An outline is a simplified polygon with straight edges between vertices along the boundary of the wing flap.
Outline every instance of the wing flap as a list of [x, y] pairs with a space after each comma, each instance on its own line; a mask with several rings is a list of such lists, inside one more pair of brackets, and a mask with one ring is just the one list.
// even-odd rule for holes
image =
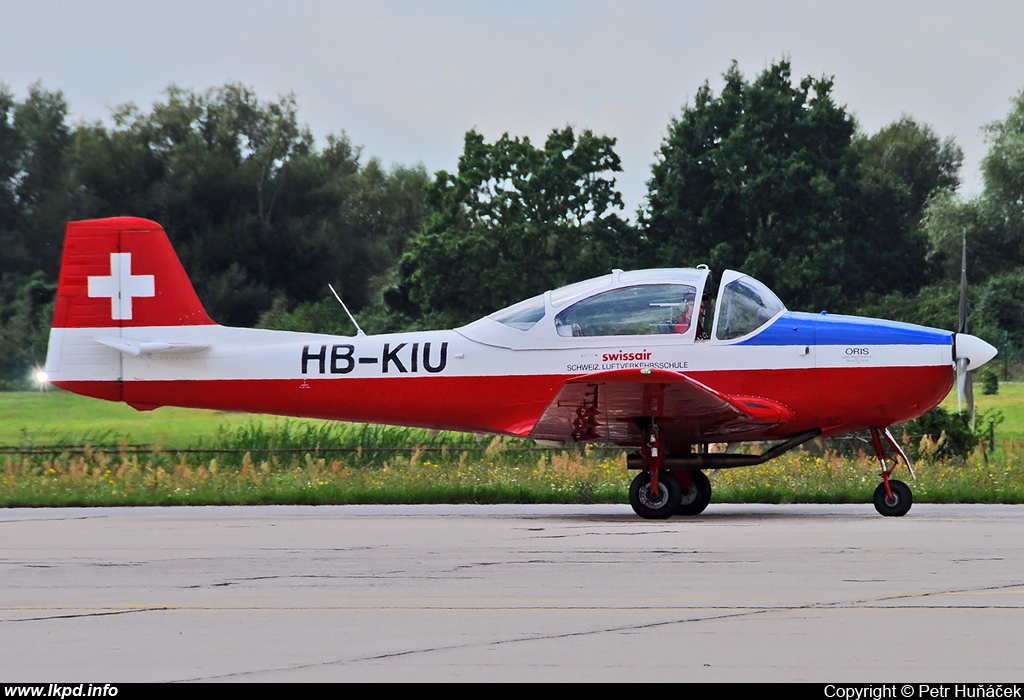
[[605, 441], [625, 445], [639, 445], [640, 431], [636, 424], [636, 418], [653, 417], [677, 439], [714, 442], [757, 429], [765, 429], [793, 418], [793, 411], [782, 404], [762, 397], [726, 395], [684, 374], [667, 370], [645, 368], [614, 370], [584, 375], [567, 380], [529, 433], [531, 437], [550, 440]]

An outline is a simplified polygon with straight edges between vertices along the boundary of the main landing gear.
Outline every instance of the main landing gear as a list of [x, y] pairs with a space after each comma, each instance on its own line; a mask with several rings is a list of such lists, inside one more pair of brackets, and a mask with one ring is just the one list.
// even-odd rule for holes
[[676, 515], [692, 516], [701, 514], [710, 502], [712, 494], [710, 479], [705, 475], [703, 471], [694, 469], [682, 471], [682, 480], [689, 476], [690, 485], [682, 485], [682, 498], [675, 511]]
[[695, 469], [678, 469], [670, 471], [665, 468], [665, 446], [656, 422], [652, 419], [644, 428], [644, 439], [641, 451], [642, 468], [630, 485], [630, 504], [638, 516], [648, 519], [666, 519], [674, 515], [699, 515], [710, 502], [712, 491], [710, 481], [702, 471]]
[[[912, 491], [904, 482], [889, 478], [902, 458], [913, 476], [913, 470], [905, 454], [896, 442], [887, 428], [872, 428], [870, 432], [872, 437], [872, 445], [881, 464], [882, 470], [881, 474], [883, 481], [876, 489], [873, 496], [873, 502], [876, 509], [882, 516], [897, 517], [905, 515], [910, 509], [913, 502]], [[891, 457], [892, 467], [887, 464], [887, 453]]]

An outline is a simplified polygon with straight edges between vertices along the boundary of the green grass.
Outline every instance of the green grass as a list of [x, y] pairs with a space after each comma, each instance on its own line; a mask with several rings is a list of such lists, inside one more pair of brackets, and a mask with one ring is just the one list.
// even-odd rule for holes
[[211, 444], [221, 432], [231, 432], [255, 422], [272, 426], [289, 421], [302, 425], [321, 426], [331, 422], [238, 413], [167, 407], [145, 412], [137, 411], [126, 404], [93, 399], [58, 390], [43, 392], [20, 392], [0, 393], [0, 445], [20, 446], [93, 443], [118, 445], [122, 441], [132, 444], [159, 444], [172, 448], [185, 448], [199, 443]]
[[[977, 382], [974, 386], [975, 411], [986, 413], [993, 411], [1000, 411], [1004, 417], [1004, 421], [998, 427], [996, 433], [997, 439], [1015, 439], [1024, 442], [1024, 383], [1000, 383], [998, 394], [988, 396], [981, 394], [981, 384]], [[941, 405], [948, 410], [957, 411], [957, 397], [955, 388]]]

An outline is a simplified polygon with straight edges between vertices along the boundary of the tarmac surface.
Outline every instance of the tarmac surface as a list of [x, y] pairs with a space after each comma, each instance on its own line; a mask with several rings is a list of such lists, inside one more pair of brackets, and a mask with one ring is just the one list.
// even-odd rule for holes
[[1024, 679], [1024, 506], [915, 505], [905, 518], [880, 518], [871, 505], [711, 505], [701, 517], [643, 522], [626, 506], [404, 506], [13, 509], [0, 511], [0, 682], [242, 681], [617, 681], [1010, 682]]

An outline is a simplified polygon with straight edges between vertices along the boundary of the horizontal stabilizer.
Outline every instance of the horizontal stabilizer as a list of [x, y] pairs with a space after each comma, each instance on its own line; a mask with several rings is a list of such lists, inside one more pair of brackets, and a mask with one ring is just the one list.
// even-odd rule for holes
[[98, 343], [116, 350], [122, 353], [136, 357], [144, 355], [163, 353], [185, 353], [209, 350], [210, 346], [206, 344], [200, 344], [183, 341], [136, 341], [122, 338], [110, 337], [99, 337], [92, 339]]

